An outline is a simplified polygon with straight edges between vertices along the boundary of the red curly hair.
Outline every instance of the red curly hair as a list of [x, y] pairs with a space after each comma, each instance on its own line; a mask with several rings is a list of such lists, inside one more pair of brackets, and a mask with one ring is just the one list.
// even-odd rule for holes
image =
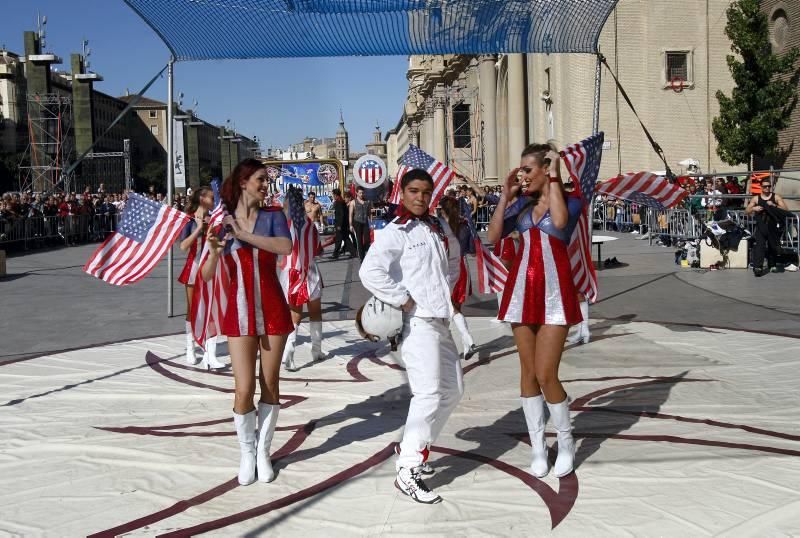
[[252, 175], [266, 166], [260, 161], [252, 158], [247, 158], [239, 163], [224, 180], [220, 190], [220, 196], [224, 205], [229, 213], [233, 213], [238, 205], [242, 190], [242, 183], [246, 182]]

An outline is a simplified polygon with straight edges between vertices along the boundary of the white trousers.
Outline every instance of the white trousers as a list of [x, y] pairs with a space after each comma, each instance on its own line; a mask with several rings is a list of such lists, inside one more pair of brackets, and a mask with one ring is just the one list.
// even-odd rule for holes
[[396, 468], [412, 468], [421, 465], [424, 460], [423, 451], [436, 440], [450, 415], [459, 402], [464, 392], [463, 377], [459, 354], [449, 328], [449, 320], [411, 317], [405, 320], [401, 350], [401, 355], [405, 365], [412, 395]]

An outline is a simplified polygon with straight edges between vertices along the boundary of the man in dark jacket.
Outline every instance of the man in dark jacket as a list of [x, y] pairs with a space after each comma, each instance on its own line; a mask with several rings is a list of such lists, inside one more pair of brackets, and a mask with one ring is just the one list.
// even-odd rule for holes
[[333, 207], [334, 213], [334, 227], [335, 225], [334, 251], [332, 255], [332, 259], [338, 259], [340, 252], [345, 251], [349, 252], [351, 259], [355, 254], [350, 238], [349, 209], [341, 194], [339, 189], [333, 189], [334, 199]]

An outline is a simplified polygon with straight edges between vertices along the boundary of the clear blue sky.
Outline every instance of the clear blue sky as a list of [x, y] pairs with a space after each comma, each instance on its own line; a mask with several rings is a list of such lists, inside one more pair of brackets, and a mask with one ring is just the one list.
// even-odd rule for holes
[[[258, 135], [264, 146], [285, 146], [308, 137], [334, 136], [342, 107], [352, 150], [363, 151], [363, 145], [371, 141], [376, 119], [384, 133], [395, 125], [402, 113], [407, 87], [406, 77], [407, 57], [276, 59], [249, 61], [212, 61], [177, 63], [175, 73], [175, 95], [183, 91], [185, 105], [190, 105], [195, 97], [199, 101], [198, 113], [204, 120], [222, 125], [228, 117], [236, 123], [237, 130], [249, 136]], [[137, 93], [165, 64], [169, 56], [168, 50], [151, 29], [121, 0], [12, 0], [4, 2], [0, 19], [0, 43], [13, 52], [24, 53], [23, 30], [35, 30], [37, 9], [47, 17], [46, 49], [62, 57], [65, 63], [57, 68], [68, 70], [69, 53], [80, 52], [83, 37], [90, 41], [92, 70], [102, 75], [105, 80], [95, 85], [98, 90], [115, 96], [124, 95], [126, 88]], [[166, 102], [166, 77], [152, 86], [147, 96]]]

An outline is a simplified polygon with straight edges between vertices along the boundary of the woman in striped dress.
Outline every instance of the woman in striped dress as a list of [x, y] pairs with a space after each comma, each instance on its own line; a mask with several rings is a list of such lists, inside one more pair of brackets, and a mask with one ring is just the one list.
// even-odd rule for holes
[[303, 304], [308, 306], [313, 360], [318, 361], [324, 357], [321, 349], [322, 333], [321, 303], [323, 283], [315, 258], [320, 251], [319, 230], [305, 214], [302, 190], [290, 187], [286, 194], [284, 211], [287, 215], [292, 239], [292, 253], [280, 259], [280, 278], [282, 287], [291, 311], [294, 330], [289, 336], [283, 354], [283, 363], [287, 370], [296, 371], [294, 355], [297, 330], [302, 319]]
[[[493, 250], [493, 254], [498, 257], [507, 270], [511, 269], [516, 253], [519, 234], [515, 230], [494, 243]], [[517, 190], [513, 192], [513, 197], [507, 200], [507, 206], [513, 206], [516, 201], [520, 191], [526, 191], [528, 184], [523, 182]], [[496, 293], [497, 299], [498, 315], [502, 301], [503, 291]], [[501, 320], [497, 318], [491, 320], [496, 323], [505, 323]], [[519, 184], [519, 177], [516, 177], [514, 182]]]
[[460, 248], [460, 262], [458, 279], [453, 288], [451, 295], [454, 312], [452, 319], [461, 336], [463, 349], [462, 356], [468, 360], [475, 352], [475, 345], [465, 318], [461, 311], [462, 306], [468, 296], [472, 294], [472, 282], [466, 260], [466, 254], [475, 254], [475, 247], [473, 243], [473, 235], [468, 221], [461, 216], [458, 200], [453, 197], [446, 196], [441, 199], [440, 206], [443, 216], [458, 241], [456, 245], [449, 244], [447, 248]]
[[[569, 326], [581, 322], [581, 316], [567, 252], [567, 244], [580, 214], [581, 202], [579, 198], [565, 196], [560, 175], [560, 156], [550, 145], [534, 143], [523, 150], [520, 166], [509, 174], [489, 228], [489, 241], [494, 243], [515, 230], [519, 233], [519, 245], [507, 279], [498, 318], [511, 324], [521, 363], [521, 397], [532, 446], [531, 473], [541, 478], [549, 472], [545, 436], [545, 402], [549, 409], [558, 437], [558, 454], [553, 472], [558, 478], [573, 471], [574, 449], [569, 412], [569, 400], [558, 377], [558, 370]], [[521, 188], [515, 179], [521, 170], [523, 184], [527, 183], [527, 189], [510, 208], [506, 202]]]
[[[237, 165], [222, 185], [221, 196], [227, 214], [222, 220], [222, 226], [213, 226], [208, 233], [209, 254], [201, 269], [203, 280], [208, 281], [215, 275], [218, 262], [224, 264], [223, 271], [228, 277], [221, 326], [222, 334], [227, 336], [235, 384], [234, 421], [241, 451], [238, 482], [244, 486], [255, 481], [257, 469], [259, 481], [268, 482], [275, 478], [268, 455], [280, 408], [278, 376], [281, 358], [287, 336], [293, 329], [290, 313], [276, 274], [276, 256], [290, 254], [292, 245], [286, 218], [278, 208], [260, 209], [266, 197], [269, 182], [265, 166], [257, 159], [246, 159]], [[256, 410], [253, 403], [257, 378], [260, 384], [261, 394], [258, 404], [258, 431], [256, 435]], [[260, 353], [260, 375], [256, 376], [256, 364]]]
[[[185, 212], [194, 217], [183, 229], [179, 238], [179, 246], [182, 251], [187, 252], [187, 258], [183, 269], [178, 277], [178, 281], [185, 286], [187, 303], [186, 326], [186, 362], [192, 365], [196, 364], [195, 345], [192, 329], [192, 305], [195, 283], [199, 267], [200, 257], [205, 241], [205, 236], [207, 229], [208, 216], [214, 205], [214, 197], [212, 189], [208, 187], [201, 187], [193, 192], [186, 206]], [[202, 367], [206, 369], [213, 369], [222, 368], [227, 366], [216, 359], [216, 336], [206, 339], [202, 363]]]

